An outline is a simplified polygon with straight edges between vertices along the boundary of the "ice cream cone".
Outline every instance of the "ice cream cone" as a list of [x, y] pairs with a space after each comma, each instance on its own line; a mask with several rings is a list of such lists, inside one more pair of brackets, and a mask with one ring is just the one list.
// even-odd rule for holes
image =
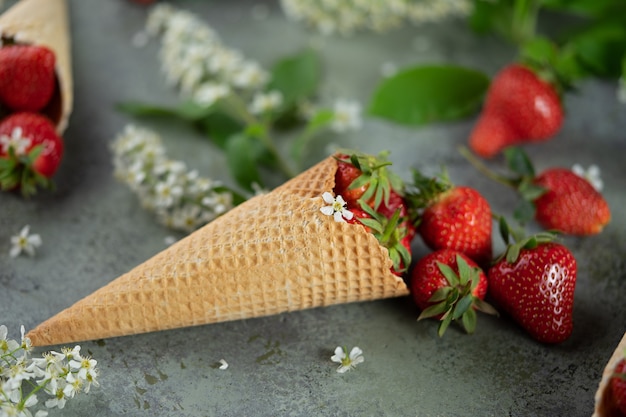
[[57, 78], [57, 88], [51, 101], [42, 112], [51, 118], [60, 134], [66, 129], [73, 104], [73, 84], [71, 62], [71, 49], [68, 21], [68, 13], [66, 0], [20, 0], [0, 16], [0, 31], [3, 42], [13, 42], [21, 44], [28, 44], [41, 45], [49, 48], [55, 53]]
[[268, 194], [254, 197], [200, 229], [41, 324], [28, 334], [34, 345], [49, 345], [105, 338], [262, 316], [322, 306], [406, 295], [409, 291], [403, 280], [391, 272], [392, 262], [385, 247], [380, 246], [376, 238], [359, 225], [337, 222], [319, 211], [325, 204], [320, 196], [326, 191], [332, 191], [337, 163], [331, 156]]
[[626, 334], [625, 334], [609, 360], [603, 372], [599, 386], [595, 396], [595, 409], [592, 417], [621, 417], [622, 413], [617, 409], [610, 386], [610, 381], [613, 376], [614, 371], [617, 364], [626, 355]]

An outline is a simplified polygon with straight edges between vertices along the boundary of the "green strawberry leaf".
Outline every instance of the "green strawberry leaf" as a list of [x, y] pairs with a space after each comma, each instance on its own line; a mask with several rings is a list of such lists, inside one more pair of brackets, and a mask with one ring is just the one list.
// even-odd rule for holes
[[524, 225], [531, 221], [534, 217], [536, 212], [536, 208], [533, 202], [523, 198], [519, 201], [514, 210], [513, 217], [519, 224]]
[[468, 308], [465, 312], [461, 317], [462, 322], [462, 326], [468, 334], [474, 333], [477, 323], [477, 316], [476, 311], [472, 308]]
[[503, 152], [507, 165], [511, 171], [520, 176], [534, 178], [535, 176], [535, 170], [533, 164], [528, 156], [521, 148], [517, 147], [507, 147]]
[[456, 320], [462, 317], [464, 313], [469, 310], [473, 302], [474, 296], [470, 293], [468, 293], [459, 300], [455, 305], [452, 315], [453, 320]]
[[293, 55], [283, 58], [275, 63], [271, 70], [271, 79], [268, 86], [268, 90], [277, 90], [282, 94], [285, 107], [291, 106], [303, 99], [311, 96], [317, 89], [321, 75], [321, 64], [318, 55], [315, 50], [308, 48]]
[[226, 145], [225, 150], [227, 163], [233, 177], [241, 187], [249, 191], [253, 191], [253, 184], [263, 185], [259, 171], [257, 167], [257, 158], [254, 145], [257, 141], [244, 134], [236, 134], [229, 139]]
[[394, 122], [407, 125], [421, 125], [434, 122], [458, 120], [471, 114], [478, 110], [490, 82], [489, 78], [481, 72], [459, 66], [445, 65], [432, 65], [428, 66], [418, 66], [406, 69], [391, 77], [384, 80], [376, 89], [368, 109], [369, 114]]

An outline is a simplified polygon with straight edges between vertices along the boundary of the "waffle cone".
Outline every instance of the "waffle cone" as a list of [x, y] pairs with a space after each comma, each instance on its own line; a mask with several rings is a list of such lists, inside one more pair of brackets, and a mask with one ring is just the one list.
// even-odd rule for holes
[[51, 101], [42, 112], [53, 120], [59, 134], [63, 133], [66, 128], [73, 104], [73, 82], [71, 65], [70, 38], [68, 22], [68, 13], [66, 0], [20, 0], [0, 16], [0, 32], [4, 40], [11, 40], [21, 44], [31, 44], [45, 46], [52, 50], [55, 54], [56, 59], [57, 89]]
[[623, 417], [623, 414], [617, 409], [610, 386], [610, 382], [617, 364], [621, 359], [625, 357], [626, 351], [626, 333], [621, 340], [607, 364], [603, 372], [599, 386], [595, 396], [595, 409], [592, 417]]
[[403, 280], [389, 271], [392, 265], [386, 248], [380, 246], [376, 238], [362, 227], [344, 222], [339, 223], [319, 211], [324, 204], [321, 193], [333, 190], [337, 162], [332, 158], [328, 158], [266, 195], [254, 197], [210, 223], [36, 327], [28, 335], [34, 345], [50, 345], [120, 336], [262, 316], [322, 306], [406, 295], [409, 291]]

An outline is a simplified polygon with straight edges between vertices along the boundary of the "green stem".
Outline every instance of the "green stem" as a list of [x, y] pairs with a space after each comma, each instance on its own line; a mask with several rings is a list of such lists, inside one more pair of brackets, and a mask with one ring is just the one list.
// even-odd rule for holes
[[517, 189], [519, 181], [496, 173], [488, 168], [482, 161], [478, 158], [468, 149], [464, 146], [460, 146], [458, 150], [477, 170], [487, 177], [497, 182], [510, 187]]
[[538, 16], [539, 7], [536, 0], [516, 0], [514, 4], [512, 20], [511, 25], [511, 29], [513, 40], [519, 44], [523, 43], [534, 36], [536, 30], [537, 14]]

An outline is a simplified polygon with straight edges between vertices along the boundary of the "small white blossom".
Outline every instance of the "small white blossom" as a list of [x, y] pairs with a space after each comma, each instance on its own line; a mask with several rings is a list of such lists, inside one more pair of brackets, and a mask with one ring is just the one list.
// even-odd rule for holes
[[220, 359], [219, 362], [220, 364], [219, 369], [222, 370], [226, 370], [229, 366], [225, 359]]
[[257, 115], [261, 115], [275, 110], [282, 105], [283, 99], [282, 94], [277, 91], [271, 91], [266, 93], [258, 93], [254, 95], [252, 102], [249, 107], [250, 112]]
[[572, 171], [577, 175], [581, 177], [586, 179], [598, 192], [602, 191], [604, 185], [603, 181], [601, 177], [601, 170], [597, 165], [593, 164], [586, 169], [581, 165], [579, 164], [574, 164], [572, 167]]
[[28, 150], [32, 143], [32, 141], [30, 138], [23, 136], [23, 131], [21, 127], [16, 127], [11, 131], [11, 136], [5, 135], [0, 135], [0, 146], [4, 154], [8, 154], [10, 150], [14, 150], [13, 151], [16, 156], [22, 156], [26, 154]]
[[[53, 351], [44, 353], [41, 358], [30, 358], [31, 348], [31, 342], [25, 335], [25, 328], [21, 326], [21, 342], [7, 339], [7, 327], [0, 324], [0, 417], [14, 416], [27, 417], [34, 416], [30, 409], [40, 405], [39, 396], [46, 395], [50, 397], [43, 402], [46, 408], [65, 408], [66, 402], [82, 391], [87, 393], [91, 385], [97, 386], [96, 375], [97, 377], [96, 361], [90, 358], [81, 358], [79, 345], [72, 349], [63, 348], [61, 353]], [[34, 413], [35, 417], [46, 417], [49, 413], [45, 410], [38, 410]], [[26, 385], [29, 390], [23, 390]]]
[[426, 0], [422, 1], [406, 0], [324, 0], [320, 1], [302, 0], [281, 0], [281, 4], [284, 14], [291, 20], [304, 23], [314, 28], [324, 35], [329, 35], [333, 33], [348, 35], [360, 30], [369, 30], [377, 32], [381, 32], [400, 27], [406, 22], [417, 25], [430, 22], [438, 22], [450, 17], [461, 17], [466, 16], [470, 13], [473, 3], [469, 0]]
[[341, 133], [351, 130], [356, 130], [360, 129], [362, 124], [361, 117], [361, 106], [359, 102], [339, 99], [336, 102], [333, 109], [334, 113], [334, 117], [331, 125], [331, 129], [336, 132]]
[[10, 250], [10, 256], [14, 258], [18, 256], [23, 252], [24, 252], [30, 256], [34, 256], [37, 247], [41, 246], [42, 242], [40, 235], [36, 234], [30, 234], [30, 225], [25, 225], [18, 234], [11, 237], [11, 242], [12, 246]]
[[358, 347], [353, 347], [349, 354], [348, 353], [347, 349], [339, 346], [335, 349], [334, 354], [331, 358], [332, 361], [341, 364], [337, 369], [337, 373], [344, 373], [352, 369], [357, 365], [364, 362], [363, 351]]
[[199, 105], [209, 107], [216, 103], [219, 100], [229, 95], [230, 93], [230, 89], [228, 85], [212, 82], [208, 82], [200, 85], [194, 94], [193, 100]]
[[161, 223], [173, 229], [189, 232], [205, 224], [234, 207], [232, 192], [225, 189], [220, 182], [200, 176], [196, 170], [188, 170], [185, 163], [168, 158], [160, 137], [153, 131], [128, 125], [124, 130], [112, 143], [114, 174], [116, 178], [125, 183], [135, 192], [144, 208], [154, 212]]
[[341, 195], [338, 195], [335, 199], [330, 192], [324, 192], [322, 196], [324, 202], [329, 204], [320, 208], [320, 211], [324, 214], [329, 216], [333, 216], [336, 222], [345, 222], [345, 219], [350, 220], [353, 218], [353, 213], [346, 208], [347, 204]]

